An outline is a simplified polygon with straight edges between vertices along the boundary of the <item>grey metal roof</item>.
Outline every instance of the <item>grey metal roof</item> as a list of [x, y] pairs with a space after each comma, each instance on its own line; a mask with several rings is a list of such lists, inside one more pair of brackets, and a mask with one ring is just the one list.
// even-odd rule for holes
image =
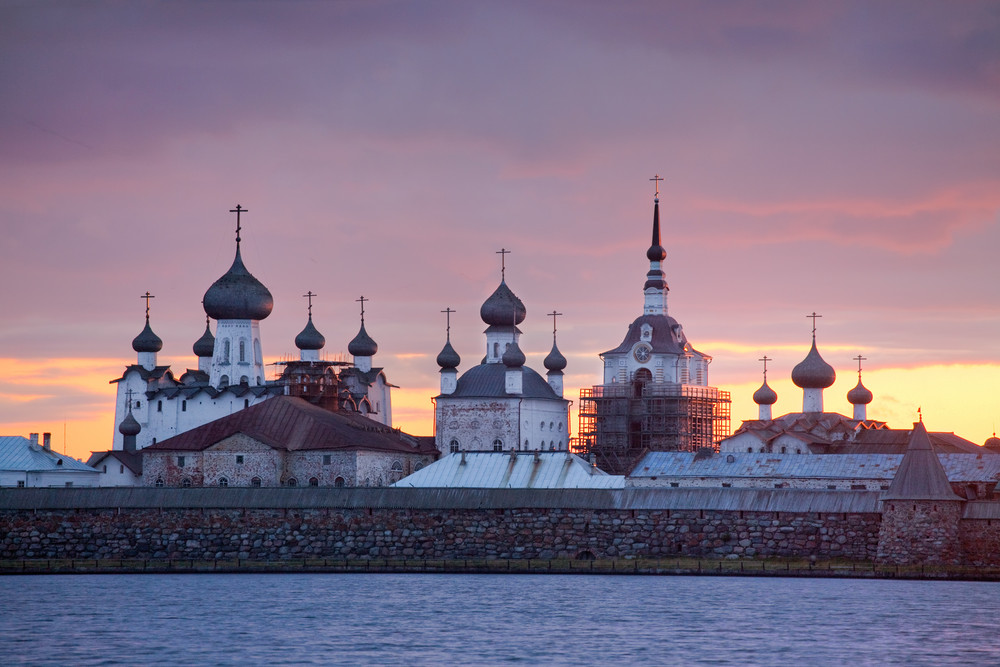
[[203, 297], [204, 311], [211, 317], [218, 320], [234, 319], [239, 320], [262, 320], [269, 316], [273, 308], [273, 298], [268, 289], [248, 271], [242, 260], [238, 242], [233, 264], [227, 272], [212, 284]]
[[[505, 379], [507, 368], [502, 364], [491, 363], [472, 367], [459, 377], [455, 392], [447, 397], [478, 398], [512, 398], [505, 390]], [[540, 398], [556, 400], [565, 400], [559, 398], [544, 378], [530, 367], [522, 366], [522, 392], [514, 398]]]
[[833, 367], [823, 360], [817, 349], [814, 334], [811, 348], [805, 359], [794, 367], [791, 376], [793, 383], [800, 388], [827, 388], [833, 385], [836, 379], [836, 373]]
[[467, 452], [449, 454], [436, 462], [398, 481], [394, 486], [399, 487], [443, 488], [515, 488], [538, 489], [577, 488], [624, 488], [624, 476], [610, 475], [594, 467], [578, 456], [565, 452], [518, 452], [513, 458], [509, 452]]
[[945, 471], [933, 449], [922, 421], [914, 425], [909, 445], [890, 486], [883, 496], [884, 500], [961, 500], [952, 490]]
[[0, 436], [0, 470], [13, 471], [54, 471], [97, 472], [92, 468], [68, 456], [49, 450], [37, 445], [32, 445], [29, 439], [22, 436]]
[[28, 489], [0, 489], [0, 510], [36, 509], [88, 509], [128, 507], [151, 508], [326, 508], [363, 509], [371, 508], [468, 509], [564, 508], [603, 510], [696, 510], [775, 512], [849, 512], [874, 513], [879, 511], [879, 492], [790, 489], [747, 489], [729, 488], [707, 489], [466, 489], [350, 488], [311, 487], [283, 488], [196, 488], [104, 487], [100, 488]]
[[633, 346], [640, 341], [642, 324], [648, 324], [653, 328], [650, 343], [654, 353], [684, 354], [687, 341], [679, 324], [675, 319], [666, 315], [643, 315], [632, 322], [623, 341], [619, 346], [602, 354], [618, 354], [630, 352]]
[[[790, 478], [891, 480], [896, 474], [904, 456], [896, 454], [843, 454], [813, 455], [754, 453], [722, 453], [699, 459], [691, 452], [650, 452], [642, 459], [629, 476], [635, 478], [666, 477], [715, 478], [751, 478], [762, 477], [780, 479]], [[1000, 457], [989, 453], [971, 454], [938, 454], [948, 479], [953, 482], [995, 482], [1000, 480]]]

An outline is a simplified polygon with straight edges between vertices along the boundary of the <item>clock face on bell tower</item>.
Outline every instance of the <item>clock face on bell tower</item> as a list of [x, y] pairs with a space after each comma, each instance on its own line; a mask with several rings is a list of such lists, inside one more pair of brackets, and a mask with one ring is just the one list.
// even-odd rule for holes
[[635, 347], [633, 354], [634, 358], [640, 363], [645, 363], [650, 359], [651, 353], [651, 347], [645, 344], [640, 344]]

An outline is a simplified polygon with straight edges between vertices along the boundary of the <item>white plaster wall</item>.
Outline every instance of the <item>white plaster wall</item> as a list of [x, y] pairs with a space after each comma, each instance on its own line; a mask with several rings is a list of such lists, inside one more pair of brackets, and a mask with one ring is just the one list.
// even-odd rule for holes
[[657, 488], [669, 487], [676, 488], [719, 488], [727, 485], [736, 488], [770, 489], [779, 488], [826, 490], [832, 488], [839, 490], [851, 490], [852, 486], [861, 487], [865, 490], [877, 491], [887, 489], [892, 480], [886, 479], [839, 479], [815, 478], [732, 477], [657, 476], [655, 479], [648, 477], [626, 478], [626, 487]]

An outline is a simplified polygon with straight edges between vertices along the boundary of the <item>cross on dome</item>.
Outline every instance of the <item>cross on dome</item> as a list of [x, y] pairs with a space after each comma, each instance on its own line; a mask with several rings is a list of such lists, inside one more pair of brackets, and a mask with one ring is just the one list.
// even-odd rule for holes
[[452, 310], [449, 305], [445, 310], [439, 312], [446, 313], [446, 338], [450, 341], [450, 314], [458, 311]]
[[309, 290], [306, 295], [302, 295], [303, 298], [307, 298], [308, 302], [308, 314], [311, 318], [311, 310], [312, 304], [311, 302], [313, 297], [318, 296], [317, 294], [313, 293]]
[[362, 326], [364, 323], [364, 303], [371, 300], [362, 295], [358, 299], [354, 300], [361, 303], [361, 320]]
[[557, 316], [561, 316], [564, 314], [556, 312], [554, 309], [553, 312], [547, 314], [553, 317], [553, 336], [554, 342], [556, 337], [556, 320]]
[[244, 212], [248, 212], [248, 209], [241, 208], [241, 205], [237, 204], [235, 209], [232, 209], [228, 212], [236, 213], [237, 220], [236, 233], [236, 238], [237, 246], [239, 246], [241, 239], [240, 233], [241, 229], [240, 215]]
[[147, 323], [149, 319], [150, 307], [150, 299], [155, 298], [154, 294], [153, 296], [148, 290], [145, 294], [140, 296], [141, 299], [145, 299], [146, 303], [146, 307], [145, 314]]
[[805, 317], [813, 319], [813, 323], [812, 332], [813, 338], [815, 341], [816, 327], [816, 319], [822, 317], [822, 315], [818, 315], [815, 311], [811, 314]]
[[775, 359], [769, 358], [766, 354], [761, 358], [757, 360], [763, 362], [763, 376], [766, 383], [767, 363], [768, 361], [772, 361]]
[[851, 358], [854, 360], [858, 361], [858, 369], [859, 381], [860, 379], [862, 368], [862, 361], [866, 360], [868, 359], [859, 354], [857, 357]]
[[512, 251], [508, 250], [504, 248], [500, 248], [502, 249], [494, 254], [501, 254], [501, 260], [502, 268], [501, 273], [502, 281], [506, 280], [505, 279], [505, 254], [511, 254]]

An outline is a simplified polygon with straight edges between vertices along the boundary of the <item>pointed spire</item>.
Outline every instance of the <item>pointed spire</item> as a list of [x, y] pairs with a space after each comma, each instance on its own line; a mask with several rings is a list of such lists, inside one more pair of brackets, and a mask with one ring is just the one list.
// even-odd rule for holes
[[644, 315], [667, 315], [667, 294], [669, 290], [662, 267], [662, 263], [666, 257], [666, 252], [661, 243], [659, 208], [658, 185], [662, 178], [657, 175], [651, 181], [656, 182], [656, 192], [654, 198], [654, 206], [651, 244], [646, 253], [649, 264], [645, 282], [643, 286], [644, 298]]

